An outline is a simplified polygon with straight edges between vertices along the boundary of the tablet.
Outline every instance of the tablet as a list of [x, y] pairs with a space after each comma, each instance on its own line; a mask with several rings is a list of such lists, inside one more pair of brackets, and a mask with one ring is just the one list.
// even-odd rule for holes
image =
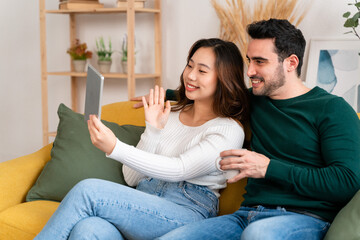
[[92, 114], [96, 115], [100, 120], [101, 116], [101, 102], [103, 87], [104, 78], [94, 67], [89, 64], [88, 65], [87, 76], [86, 87], [85, 106], [85, 110], [84, 119], [85, 121], [89, 120], [89, 115]]

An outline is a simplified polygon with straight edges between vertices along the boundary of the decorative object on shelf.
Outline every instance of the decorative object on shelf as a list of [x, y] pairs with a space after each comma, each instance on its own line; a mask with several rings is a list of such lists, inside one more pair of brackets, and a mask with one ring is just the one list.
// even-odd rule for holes
[[85, 71], [86, 63], [87, 63], [86, 60], [73, 60], [72, 63], [73, 61], [74, 71], [77, 72], [83, 72]]
[[91, 10], [104, 7], [104, 4], [99, 3], [99, 1], [97, 0], [60, 0], [59, 7], [60, 10]]
[[[124, 34], [122, 45], [122, 50], [121, 55], [122, 53], [121, 62], [123, 73], [127, 73], [127, 67], [128, 47], [127, 34]], [[136, 57], [134, 60], [134, 66], [136, 63]], [[134, 44], [134, 47], [136, 47], [136, 41]], [[136, 55], [136, 52], [135, 53]]]
[[71, 56], [73, 65], [76, 72], [84, 72], [86, 63], [86, 59], [91, 58], [92, 56], [92, 52], [87, 50], [87, 46], [86, 43], [80, 43], [80, 39], [76, 39], [75, 44], [67, 50], [67, 53]]
[[356, 29], [359, 25], [360, 13], [360, 2], [357, 2], [357, 0], [354, 1], [356, 2], [352, 3], [348, 3], [348, 5], [353, 5], [356, 9], [356, 10], [355, 14], [351, 17], [351, 12], [349, 11], [345, 12], [343, 15], [344, 18], [346, 18], [344, 25], [345, 28], [350, 28], [353, 30], [344, 33], [346, 34], [353, 33], [356, 37], [360, 39], [360, 37], [356, 30]]
[[[134, 3], [134, 7], [137, 8], [144, 8], [145, 2], [147, 0], [135, 0]], [[126, 8], [128, 5], [128, 1], [126, 0], [118, 0], [117, 3], [117, 7], [120, 8]]]
[[[313, 1], [309, 0], [304, 1], [296, 0], [258, 0], [252, 1], [250, 6], [250, 1], [244, 0], [240, 0], [226, 1], [226, 4], [222, 3], [225, 1], [214, 0], [210, 0], [215, 10], [220, 21], [220, 38], [229, 41], [236, 43], [242, 53], [246, 53], [248, 41], [248, 36], [246, 30], [247, 25], [254, 21], [258, 21], [264, 19], [276, 18], [281, 19], [287, 19], [296, 26], [298, 26], [304, 18]], [[244, 62], [248, 62], [243, 54]]]
[[128, 46], [127, 41], [127, 34], [125, 34], [123, 38], [122, 47], [122, 55], [121, 62], [123, 73], [127, 73], [127, 50]]
[[109, 40], [108, 45], [108, 49], [106, 48], [103, 37], [100, 37], [99, 40], [96, 40], [96, 44], [97, 50], [96, 52], [98, 56], [98, 63], [100, 70], [100, 72], [105, 73], [106, 73], [110, 72], [111, 64], [112, 64], [112, 60], [111, 56], [113, 52], [112, 49], [112, 43], [110, 37]]

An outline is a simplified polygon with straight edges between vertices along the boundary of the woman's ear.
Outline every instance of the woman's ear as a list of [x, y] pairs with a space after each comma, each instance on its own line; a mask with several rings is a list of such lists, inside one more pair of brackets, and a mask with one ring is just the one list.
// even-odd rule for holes
[[291, 55], [287, 58], [286, 58], [284, 62], [285, 64], [285, 68], [287, 72], [291, 72], [297, 69], [298, 65], [299, 65], [299, 61], [298, 57], [294, 54]]

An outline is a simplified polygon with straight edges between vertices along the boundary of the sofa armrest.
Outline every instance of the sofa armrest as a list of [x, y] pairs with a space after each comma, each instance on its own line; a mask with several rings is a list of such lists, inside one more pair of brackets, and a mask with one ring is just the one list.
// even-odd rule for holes
[[49, 144], [36, 152], [31, 154], [7, 161], [0, 163], [0, 212], [5, 209], [11, 206], [24, 202], [28, 191], [33, 186], [45, 165], [50, 159], [50, 155], [52, 144]]

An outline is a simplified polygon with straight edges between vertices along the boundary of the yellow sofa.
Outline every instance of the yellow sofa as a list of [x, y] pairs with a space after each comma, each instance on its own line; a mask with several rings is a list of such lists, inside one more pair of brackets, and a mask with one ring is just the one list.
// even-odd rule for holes
[[[30, 189], [35, 183], [46, 163], [51, 159], [50, 155], [52, 144], [49, 144], [38, 151], [28, 155], [4, 162], [0, 163], [0, 240], [29, 240], [34, 238], [41, 230], [58, 206], [58, 202], [40, 200], [31, 202], [25, 202], [26, 195]], [[140, 126], [144, 126], [144, 118], [143, 109], [132, 109], [134, 102], [126, 101], [107, 105], [102, 107], [102, 119], [120, 124], [130, 124]], [[351, 222], [358, 223], [360, 218], [360, 208], [353, 211], [353, 205], [359, 205], [356, 201], [360, 201], [360, 191], [347, 206], [342, 211], [336, 218], [334, 222], [337, 226], [339, 221], [341, 226], [334, 228], [330, 228], [329, 233], [325, 239], [329, 240], [342, 239], [350, 239], [342, 236], [349, 236], [349, 231], [355, 232], [352, 236], [356, 234], [360, 239], [360, 231], [357, 231], [359, 224], [352, 224], [351, 229], [349, 224], [341, 219], [348, 218], [348, 214], [358, 214], [350, 216]], [[220, 203], [220, 215], [231, 213], [237, 210], [240, 206], [243, 200], [242, 196], [245, 192], [244, 188], [246, 181], [245, 179], [234, 184], [231, 184], [221, 192]], [[343, 221], [348, 229], [342, 229], [346, 227], [341, 225]], [[336, 232], [340, 228], [342, 233]]]
[[[0, 163], [0, 240], [27, 240], [33, 239], [36, 235], [40, 231], [56, 209], [59, 203], [52, 201], [44, 201], [42, 200], [29, 202], [25, 202], [26, 195], [30, 189], [35, 183], [46, 163], [51, 159], [50, 155], [52, 144], [49, 144], [38, 151], [28, 155], [4, 162]], [[144, 126], [144, 118], [143, 109], [132, 109], [134, 102], [126, 101], [107, 105], [102, 107], [102, 119], [120, 124], [128, 124]], [[236, 211], [239, 207], [243, 199], [245, 180], [229, 185], [222, 193], [220, 199], [220, 214], [226, 214]]]

